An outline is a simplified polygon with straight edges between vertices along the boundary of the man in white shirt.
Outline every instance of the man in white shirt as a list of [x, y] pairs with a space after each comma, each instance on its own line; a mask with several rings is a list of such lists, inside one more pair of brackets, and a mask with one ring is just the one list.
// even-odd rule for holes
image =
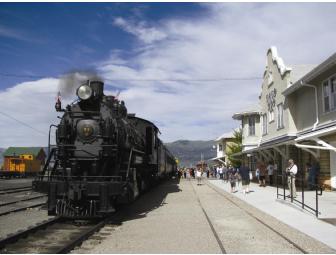
[[219, 169], [219, 173], [220, 179], [224, 180], [223, 179], [223, 166], [221, 165]]
[[289, 159], [288, 164], [289, 162], [289, 166], [286, 168], [286, 172], [288, 176], [287, 178], [288, 182], [289, 192], [290, 190], [290, 195], [293, 195], [293, 198], [296, 198], [296, 193], [295, 180], [295, 176], [297, 173], [298, 169], [296, 163], [295, 165], [293, 159]]

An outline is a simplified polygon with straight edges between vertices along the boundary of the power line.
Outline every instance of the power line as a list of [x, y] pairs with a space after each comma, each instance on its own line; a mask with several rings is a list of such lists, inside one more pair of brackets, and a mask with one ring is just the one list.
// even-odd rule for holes
[[9, 115], [5, 113], [0, 111], [0, 115], [1, 114], [11, 119], [16, 121], [25, 126], [39, 133], [44, 135], [48, 135], [48, 134], [35, 128], [28, 124]]
[[[257, 80], [261, 80], [264, 78], [258, 77], [225, 77], [221, 78], [214, 78], [192, 79], [194, 78], [188, 79], [157, 79], [153, 78], [149, 79], [135, 79], [131, 78], [119, 79], [103, 79], [107, 81], [115, 82], [119, 81], [120, 82], [124, 81], [133, 82], [162, 82], [166, 81], [177, 82], [207, 82], [228, 81], [236, 81]], [[45, 78], [48, 76], [36, 75], [28, 75], [16, 74], [4, 73], [0, 73], [0, 76], [8, 77], [23, 78], [35, 78], [42, 79], [40, 78]]]
[[36, 75], [28, 75], [14, 74], [4, 73], [0, 73], [0, 76], [8, 77], [23, 78], [46, 78], [46, 76]]

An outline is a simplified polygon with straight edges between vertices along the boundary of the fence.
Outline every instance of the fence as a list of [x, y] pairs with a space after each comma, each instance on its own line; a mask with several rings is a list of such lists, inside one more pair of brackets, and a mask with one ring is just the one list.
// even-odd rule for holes
[[[305, 187], [306, 185], [305, 176], [303, 175], [296, 177], [297, 176], [287, 175], [284, 171], [279, 173], [277, 171], [276, 174], [277, 200], [282, 197], [285, 201], [287, 197], [291, 203], [297, 202], [302, 208], [302, 209], [310, 211], [314, 213], [317, 218], [320, 213], [319, 210], [319, 202], [318, 198], [322, 193], [322, 187], [317, 184], [310, 184], [315, 192], [315, 205], [308, 205], [305, 201]], [[297, 199], [299, 197], [294, 195], [294, 190], [297, 186], [301, 188], [297, 191], [301, 191], [301, 201]], [[286, 195], [286, 191], [287, 187], [289, 195]], [[279, 178], [282, 181], [279, 184]], [[295, 185], [299, 183], [301, 185]]]

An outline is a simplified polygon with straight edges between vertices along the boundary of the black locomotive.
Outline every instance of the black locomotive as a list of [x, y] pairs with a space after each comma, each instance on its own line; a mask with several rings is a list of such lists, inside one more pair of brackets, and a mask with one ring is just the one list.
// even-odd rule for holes
[[160, 179], [174, 175], [177, 170], [175, 159], [158, 137], [159, 130], [152, 122], [135, 116], [135, 114], [128, 114], [124, 102], [112, 96], [103, 95], [104, 83], [100, 81], [88, 81], [77, 89], [78, 100], [62, 110], [60, 98], [55, 104], [56, 110], [64, 113], [58, 126], [50, 125], [56, 128], [56, 146], [51, 147], [49, 142], [49, 155], [45, 167], [33, 184], [34, 190], [48, 193], [48, 214], [76, 218], [101, 217], [115, 211], [115, 204], [133, 201], [140, 194], [154, 184]]

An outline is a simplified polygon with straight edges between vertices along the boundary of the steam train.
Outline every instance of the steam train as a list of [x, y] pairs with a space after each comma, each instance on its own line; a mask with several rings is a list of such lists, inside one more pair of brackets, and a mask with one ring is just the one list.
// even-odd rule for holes
[[50, 125], [56, 129], [56, 146], [50, 146], [50, 128], [49, 133], [49, 154], [43, 170], [33, 182], [33, 186], [36, 191], [48, 193], [48, 201], [47, 206], [49, 215], [57, 215], [62, 217], [81, 218], [102, 217], [115, 211], [117, 204], [130, 202], [136, 199], [140, 194], [163, 178], [174, 175], [177, 170], [175, 159], [159, 138], [159, 129], [151, 122], [128, 113], [123, 101], [119, 101], [116, 97], [104, 95], [104, 83], [100, 81], [88, 81], [77, 89], [78, 100], [62, 109], [60, 97], [58, 97], [55, 107], [57, 111], [64, 113], [58, 126]]

